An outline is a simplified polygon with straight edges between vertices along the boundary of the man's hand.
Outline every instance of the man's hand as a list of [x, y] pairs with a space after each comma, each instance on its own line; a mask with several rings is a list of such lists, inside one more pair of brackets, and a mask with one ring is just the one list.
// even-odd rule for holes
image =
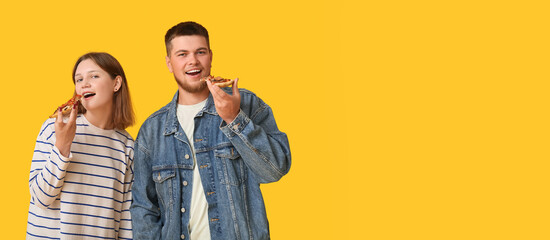
[[238, 78], [234, 80], [232, 88], [232, 95], [226, 93], [222, 89], [215, 85], [210, 82], [212, 81], [207, 81], [207, 85], [213, 97], [216, 109], [220, 117], [229, 125], [237, 116], [240, 110], [240, 103], [241, 97], [237, 86]]
[[76, 119], [78, 111], [78, 104], [75, 104], [72, 109], [67, 123], [63, 123], [62, 111], [58, 111], [58, 114], [54, 124], [55, 128], [56, 140], [55, 146], [59, 149], [60, 153], [65, 157], [68, 157], [70, 154], [70, 148], [76, 132]]

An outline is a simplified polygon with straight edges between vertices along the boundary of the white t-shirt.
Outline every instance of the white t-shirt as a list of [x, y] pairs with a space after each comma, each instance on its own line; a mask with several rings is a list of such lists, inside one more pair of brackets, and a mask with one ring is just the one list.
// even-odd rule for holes
[[210, 239], [210, 234], [208, 218], [208, 204], [205, 196], [199, 171], [197, 165], [193, 141], [192, 142], [194, 131], [194, 118], [200, 110], [202, 110], [206, 103], [206, 99], [204, 101], [194, 105], [178, 105], [177, 112], [177, 118], [190, 143], [194, 162], [193, 173], [192, 195], [190, 207], [191, 208], [189, 221], [190, 237], [192, 239]]

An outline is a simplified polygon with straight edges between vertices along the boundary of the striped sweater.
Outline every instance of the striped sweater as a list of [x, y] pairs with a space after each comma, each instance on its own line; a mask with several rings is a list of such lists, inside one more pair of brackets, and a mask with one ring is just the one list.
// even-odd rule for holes
[[79, 115], [76, 121], [77, 125], [76, 134], [71, 147], [71, 153], [68, 158], [63, 157], [55, 145], [55, 136], [54, 119], [49, 119], [44, 122], [38, 135], [31, 165], [29, 183], [31, 198], [29, 209], [27, 228], [27, 239], [132, 239], [131, 221], [129, 209], [131, 202], [131, 186], [133, 182], [133, 139], [125, 130], [104, 130], [96, 127], [89, 123], [83, 115]]

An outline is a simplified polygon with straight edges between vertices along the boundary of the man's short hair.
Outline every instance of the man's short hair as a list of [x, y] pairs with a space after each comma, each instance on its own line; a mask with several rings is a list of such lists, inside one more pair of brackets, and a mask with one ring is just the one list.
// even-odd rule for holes
[[208, 30], [201, 25], [195, 22], [191, 21], [182, 22], [174, 26], [168, 30], [165, 36], [165, 47], [166, 45], [167, 56], [170, 56], [171, 48], [172, 50], [171, 40], [179, 36], [199, 35], [205, 37], [209, 49], [210, 48]]

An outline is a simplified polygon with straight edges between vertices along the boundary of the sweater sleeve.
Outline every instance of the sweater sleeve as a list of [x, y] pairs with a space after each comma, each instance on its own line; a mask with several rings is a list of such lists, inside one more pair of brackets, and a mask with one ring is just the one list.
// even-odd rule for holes
[[131, 148], [128, 157], [128, 166], [126, 170], [124, 182], [123, 202], [122, 204], [120, 224], [119, 231], [118, 236], [119, 234], [119, 239], [132, 239], [132, 224], [131, 219], [130, 208], [132, 201], [132, 191], [131, 191], [134, 180], [134, 162], [133, 164], [134, 153]]
[[54, 119], [48, 119], [42, 126], [39, 134], [37, 138], [31, 165], [29, 184], [32, 203], [40, 208], [46, 208], [55, 201], [60, 192], [64, 182], [64, 178], [66, 174], [66, 170], [72, 158], [72, 154], [67, 158], [61, 155], [55, 144], [55, 136]]

